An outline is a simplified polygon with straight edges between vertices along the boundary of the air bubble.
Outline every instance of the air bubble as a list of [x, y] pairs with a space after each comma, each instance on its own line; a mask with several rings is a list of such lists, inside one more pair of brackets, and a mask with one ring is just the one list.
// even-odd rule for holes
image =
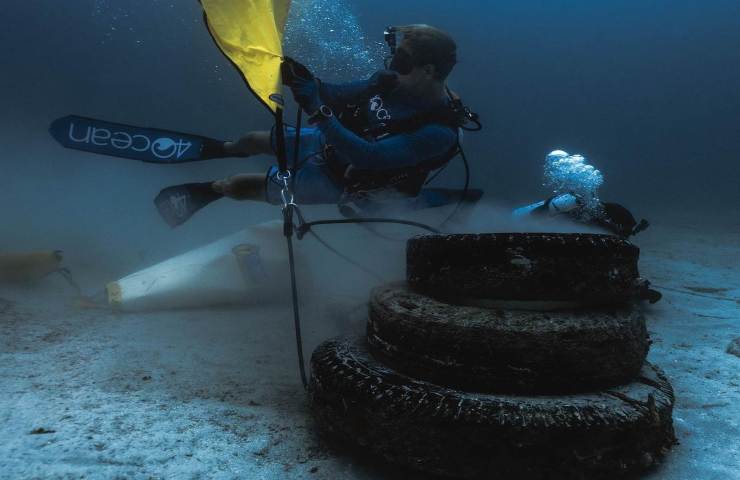
[[599, 190], [604, 182], [603, 174], [593, 166], [587, 163], [586, 157], [579, 155], [571, 155], [561, 150], [557, 150], [550, 153], [546, 158], [544, 172], [544, 186], [549, 189], [554, 196], [570, 193], [580, 196], [585, 203], [581, 215], [586, 219], [600, 215], [602, 207], [599, 197]]
[[285, 33], [285, 50], [286, 54], [305, 64], [318, 76], [328, 81], [347, 81], [367, 78], [381, 67], [384, 54], [383, 44], [379, 43], [368, 43], [358, 20], [344, 0], [298, 0], [293, 2]]

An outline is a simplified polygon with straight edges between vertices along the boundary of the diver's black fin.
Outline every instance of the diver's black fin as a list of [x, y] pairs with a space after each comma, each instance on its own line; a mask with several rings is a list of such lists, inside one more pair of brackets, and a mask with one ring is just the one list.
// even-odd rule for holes
[[638, 225], [632, 230], [631, 236], [637, 235], [639, 233], [649, 228], [650, 224], [646, 219], [642, 219]]
[[653, 289], [649, 289], [647, 294], [646, 297], [650, 304], [654, 304], [658, 302], [662, 299], [662, 294], [658, 291]]
[[214, 191], [211, 186], [211, 182], [204, 183], [193, 183], [180, 185], [169, 187], [161, 191], [157, 196], [154, 201], [156, 207], [163, 218], [172, 228], [176, 227], [184, 223], [198, 211], [213, 202], [223, 197], [223, 195]]
[[77, 150], [158, 164], [175, 164], [221, 158], [228, 156], [223, 150], [223, 142], [202, 136], [157, 129], [132, 126], [71, 115], [55, 120], [51, 125], [49, 130], [52, 136], [64, 147]]

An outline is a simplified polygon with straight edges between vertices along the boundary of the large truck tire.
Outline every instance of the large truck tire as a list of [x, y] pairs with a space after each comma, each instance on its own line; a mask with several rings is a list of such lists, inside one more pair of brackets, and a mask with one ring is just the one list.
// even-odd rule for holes
[[551, 234], [506, 233], [502, 234], [465, 234], [417, 236], [409, 240], [407, 246], [407, 280], [415, 290], [440, 298], [463, 300], [486, 300], [563, 302], [581, 305], [611, 304], [649, 297], [649, 283], [639, 277], [638, 267], [639, 249], [632, 244], [615, 236], [592, 234]]
[[348, 444], [393, 463], [430, 474], [469, 479], [493, 478], [585, 480], [626, 476], [651, 468], [675, 441], [672, 424], [673, 390], [660, 369], [647, 365], [632, 383], [601, 392], [577, 395], [530, 397], [468, 393], [412, 379], [385, 366], [373, 358], [364, 339], [332, 339], [319, 346], [312, 356], [313, 372], [310, 387], [312, 407], [318, 426], [335, 441]]
[[650, 343], [644, 316], [630, 306], [555, 312], [507, 311], [448, 304], [412, 291], [406, 285], [397, 283], [375, 288], [371, 294], [367, 332], [370, 347], [374, 355], [400, 372], [438, 384], [475, 392], [493, 392], [551, 394], [588, 391], [626, 383], [639, 373], [648, 353]]

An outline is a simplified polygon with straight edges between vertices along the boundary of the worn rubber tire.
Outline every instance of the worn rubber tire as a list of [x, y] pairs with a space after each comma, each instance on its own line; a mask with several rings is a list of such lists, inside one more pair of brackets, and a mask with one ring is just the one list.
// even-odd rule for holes
[[628, 307], [607, 307], [598, 309], [556, 312], [506, 311], [448, 304], [412, 291], [405, 284], [391, 284], [373, 289], [370, 301], [367, 334], [373, 354], [395, 369], [411, 376], [435, 383], [470, 391], [544, 394], [587, 391], [625, 383], [638, 374], [647, 356], [650, 343], [644, 317], [638, 310]]
[[639, 248], [615, 236], [590, 234], [551, 234], [507, 233], [500, 234], [429, 235], [414, 237], [407, 243], [407, 280], [414, 289], [439, 298], [458, 299], [495, 299], [525, 301], [575, 302], [585, 304], [606, 304], [623, 302], [640, 295], [640, 290], [646, 288], [639, 278], [638, 266]]
[[399, 374], [373, 358], [363, 338], [330, 340], [319, 346], [312, 356], [313, 372], [310, 387], [312, 409], [320, 429], [342, 444], [353, 445], [368, 453], [381, 456], [392, 463], [428, 473], [458, 478], [555, 479], [588, 479], [615, 478], [645, 470], [654, 464], [675, 441], [672, 424], [672, 409], [674, 402], [672, 387], [659, 369], [648, 364], [633, 383], [602, 392], [582, 395], [531, 397], [473, 394], [441, 387]]

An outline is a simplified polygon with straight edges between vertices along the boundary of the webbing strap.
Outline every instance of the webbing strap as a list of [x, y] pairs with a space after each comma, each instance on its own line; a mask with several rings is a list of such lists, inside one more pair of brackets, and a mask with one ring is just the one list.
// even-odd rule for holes
[[276, 138], [276, 146], [277, 150], [276, 153], [278, 165], [280, 173], [285, 174], [289, 171], [286, 150], [285, 128], [282, 108], [278, 108], [275, 115], [276, 123], [275, 122], [276, 132], [275, 130]]

